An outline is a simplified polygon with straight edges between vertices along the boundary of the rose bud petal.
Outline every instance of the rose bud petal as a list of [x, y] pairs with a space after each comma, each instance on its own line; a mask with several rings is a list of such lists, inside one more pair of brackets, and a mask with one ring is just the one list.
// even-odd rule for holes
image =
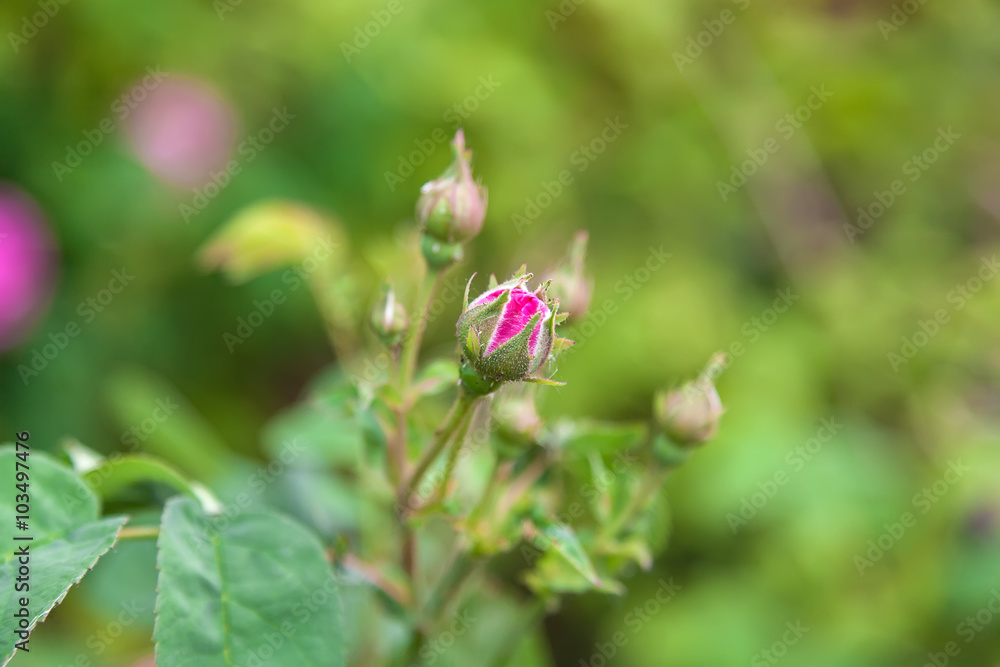
[[549, 303], [543, 291], [539, 294], [525, 289], [531, 274], [520, 276], [489, 290], [468, 304], [457, 325], [457, 335], [466, 357], [475, 370], [485, 377], [508, 382], [523, 380], [544, 364], [551, 354], [555, 336], [554, 331], [557, 303]]
[[453, 162], [439, 178], [425, 184], [421, 189], [421, 195], [417, 204], [417, 218], [422, 228], [427, 235], [445, 244], [466, 242], [478, 234], [482, 228], [487, 206], [487, 190], [473, 180], [470, 167], [471, 151], [466, 150], [463, 130], [458, 130], [452, 144], [455, 157]]

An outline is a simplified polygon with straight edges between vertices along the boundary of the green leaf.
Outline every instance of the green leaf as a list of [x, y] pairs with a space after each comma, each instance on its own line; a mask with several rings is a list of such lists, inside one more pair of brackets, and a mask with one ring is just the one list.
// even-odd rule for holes
[[648, 571], [652, 567], [653, 557], [649, 544], [644, 539], [632, 536], [621, 541], [608, 542], [600, 546], [599, 551], [600, 555], [615, 557], [636, 563], [644, 570]]
[[595, 587], [602, 587], [602, 581], [590, 559], [572, 528], [564, 524], [558, 523], [552, 523], [542, 527], [540, 544], [555, 551], [571, 565], [589, 582]]
[[[21, 629], [14, 615], [20, 609], [19, 598], [27, 596], [29, 615], [25, 631], [30, 632], [95, 564], [97, 560], [113, 546], [126, 517], [118, 516], [98, 520], [98, 499], [75, 474], [42, 452], [32, 451], [25, 462], [16, 458], [14, 447], [4, 446], [0, 450], [0, 479], [13, 481], [17, 470], [16, 463], [28, 464], [29, 528], [16, 536], [32, 536], [32, 541], [14, 541], [13, 536], [17, 512], [13, 493], [3, 493], [0, 502], [0, 523], [5, 529], [0, 542], [0, 657], [5, 665], [14, 653], [16, 643], [23, 639], [15, 633]], [[21, 564], [15, 554], [24, 545], [28, 545], [29, 591], [18, 591], [15, 586]]]
[[112, 498], [128, 487], [144, 482], [156, 482], [164, 484], [195, 499], [198, 497], [188, 480], [174, 468], [158, 459], [147, 455], [115, 455], [104, 460], [95, 468], [82, 475], [90, 488], [98, 492], [103, 499]]
[[233, 283], [242, 283], [272, 269], [299, 263], [320, 252], [340, 265], [346, 244], [346, 237], [339, 224], [305, 205], [284, 200], [264, 200], [244, 208], [220, 228], [199, 251], [199, 261], [206, 270], [221, 269]]
[[173, 667], [231, 667], [235, 665], [264, 664], [270, 667], [338, 667], [344, 665], [344, 638], [341, 624], [339, 591], [319, 540], [299, 525], [276, 514], [251, 513], [215, 520], [207, 516], [196, 503], [181, 496], [168, 501], [162, 520], [158, 562], [159, 576], [154, 636], [158, 664]]
[[625, 589], [620, 582], [602, 577], [600, 586], [596, 586], [584, 576], [564, 558], [553, 549], [544, 553], [537, 562], [535, 569], [527, 573], [524, 579], [529, 588], [537, 594], [542, 595], [565, 593], [581, 593], [594, 590], [619, 595], [623, 594]]

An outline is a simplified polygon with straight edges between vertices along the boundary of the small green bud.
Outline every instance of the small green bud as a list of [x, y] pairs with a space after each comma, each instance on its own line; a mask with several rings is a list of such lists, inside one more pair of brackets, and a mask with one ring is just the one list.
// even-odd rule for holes
[[387, 282], [382, 289], [382, 295], [373, 308], [370, 321], [372, 328], [384, 344], [391, 346], [398, 344], [401, 340], [409, 325], [408, 318], [402, 304], [398, 303], [393, 287]]
[[461, 260], [463, 256], [463, 246], [459, 243], [445, 243], [434, 237], [424, 233], [421, 239], [421, 251], [429, 267], [435, 270], [442, 270]]
[[713, 381], [727, 363], [726, 356], [720, 353], [715, 355], [703, 373], [696, 379], [686, 383], [679, 388], [657, 394], [654, 405], [655, 417], [658, 424], [665, 434], [675, 442], [682, 445], [695, 445], [711, 439], [716, 434], [724, 408]]

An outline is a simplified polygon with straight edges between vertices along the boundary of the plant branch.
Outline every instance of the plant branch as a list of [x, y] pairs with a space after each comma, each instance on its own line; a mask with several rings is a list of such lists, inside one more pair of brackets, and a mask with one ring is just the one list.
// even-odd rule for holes
[[151, 539], [158, 539], [160, 534], [160, 530], [158, 526], [127, 526], [120, 529], [118, 536], [118, 541], [127, 541]]
[[475, 410], [469, 410], [468, 415], [458, 429], [452, 440], [452, 444], [449, 450], [444, 475], [440, 482], [436, 485], [436, 489], [433, 498], [432, 503], [443, 499], [447, 491], [448, 486], [458, 460], [461, 451], [475, 415]]
[[409, 404], [408, 393], [412, 381], [423, 336], [429, 319], [431, 303], [434, 295], [437, 290], [444, 275], [444, 271], [429, 269], [422, 283], [416, 303], [415, 313], [419, 313], [419, 317], [414, 322], [411, 330], [403, 341], [400, 363], [400, 380], [399, 389], [403, 402], [405, 412]]
[[477, 401], [477, 397], [471, 395], [461, 387], [445, 423], [435, 432], [433, 440], [429, 448], [425, 451], [414, 472], [399, 497], [399, 501], [405, 508], [409, 508], [423, 478], [428, 470], [444, 449]]

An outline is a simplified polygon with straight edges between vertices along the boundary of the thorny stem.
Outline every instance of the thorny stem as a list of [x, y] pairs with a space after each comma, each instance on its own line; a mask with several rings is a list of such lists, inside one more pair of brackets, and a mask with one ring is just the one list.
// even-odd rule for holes
[[[402, 489], [406, 478], [406, 433], [407, 415], [410, 405], [409, 394], [421, 342], [428, 320], [431, 302], [445, 272], [429, 270], [423, 281], [417, 300], [417, 311], [420, 315], [403, 342], [399, 358], [398, 382], [397, 387], [401, 403], [396, 412], [396, 430], [389, 454], [390, 479], [397, 485], [397, 492]], [[403, 568], [413, 585], [416, 561], [416, 539], [411, 528], [403, 523], [403, 542], [401, 558]], [[405, 501], [407, 507], [412, 490], [407, 490], [405, 496], [400, 493], [400, 500]], [[422, 473], [413, 477], [418, 482]]]
[[472, 557], [463, 549], [459, 545], [451, 563], [434, 590], [422, 614], [423, 618], [433, 620], [439, 618], [446, 609], [452, 597], [458, 593], [469, 576], [476, 570], [481, 560]]
[[470, 514], [468, 518], [468, 523], [470, 527], [474, 527], [484, 512], [489, 508], [500, 485], [509, 478], [513, 463], [509, 461], [499, 465], [495, 463], [491, 471], [485, 488], [479, 501]]
[[445, 423], [435, 432], [433, 441], [422, 457], [399, 499], [404, 508], [410, 508], [415, 495], [425, 474], [441, 453], [456, 431], [462, 424], [479, 397], [472, 396], [461, 387]]
[[408, 399], [406, 395], [411, 384], [422, 339], [429, 318], [432, 299], [440, 284], [445, 272], [430, 269], [424, 279], [416, 302], [417, 306], [414, 312], [419, 312], [419, 316], [414, 322], [412, 331], [406, 337], [403, 343], [400, 364], [401, 369], [399, 390], [404, 402], [404, 411], [408, 406]]
[[432, 503], [443, 499], [447, 491], [448, 486], [458, 460], [462, 448], [472, 423], [474, 421], [475, 411], [470, 409], [467, 417], [457, 431], [454, 437], [449, 451], [443, 478], [436, 486], [435, 493], [433, 497]]

